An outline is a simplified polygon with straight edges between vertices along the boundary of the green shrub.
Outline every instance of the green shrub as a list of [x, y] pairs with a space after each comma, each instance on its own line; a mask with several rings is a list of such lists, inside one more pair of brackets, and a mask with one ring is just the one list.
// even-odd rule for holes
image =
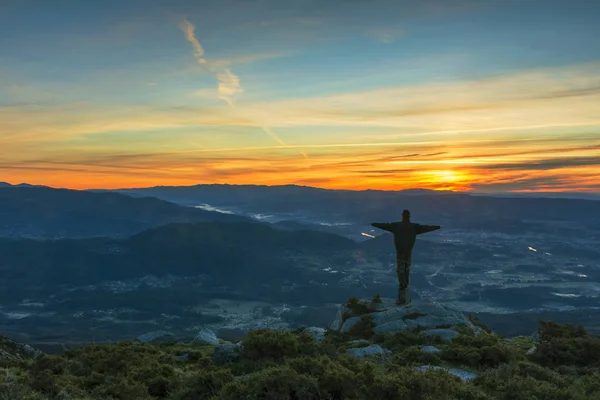
[[566, 379], [550, 370], [545, 369], [530, 363], [521, 362], [511, 365], [504, 365], [496, 369], [491, 369], [482, 373], [480, 377], [476, 379], [475, 384], [498, 399], [505, 400], [513, 399], [520, 400], [563, 400], [576, 399], [568, 387], [570, 380]]
[[600, 398], [600, 371], [597, 371], [590, 374], [574, 380], [570, 388], [576, 399], [599, 400]]
[[486, 346], [479, 348], [475, 348], [464, 346], [457, 346], [453, 345], [444, 348], [441, 354], [441, 358], [445, 360], [456, 364], [463, 365], [479, 369], [495, 367], [523, 358], [520, 354], [507, 346], [500, 345]]
[[47, 400], [48, 397], [41, 394], [35, 391], [30, 387], [25, 384], [21, 383], [11, 382], [0, 383], [0, 400]]
[[349, 329], [345, 336], [345, 340], [355, 340], [362, 339], [371, 340], [375, 334], [373, 328], [375, 327], [372, 316], [362, 316], [358, 322]]
[[396, 370], [400, 367], [422, 365], [441, 365], [442, 361], [438, 353], [427, 353], [422, 351], [421, 346], [411, 346], [399, 352], [395, 353], [393, 358], [387, 365], [390, 370]]
[[481, 329], [485, 332], [489, 334], [493, 334], [493, 331], [486, 325], [479, 321], [478, 317], [470, 314], [466, 316], [472, 324]]
[[547, 338], [538, 344], [535, 352], [531, 358], [543, 366], [554, 367], [558, 367], [563, 365], [580, 366], [589, 366], [596, 367], [600, 366], [600, 339], [596, 338], [585, 338], [579, 337], [575, 338], [553, 337]]
[[246, 359], [243, 358], [230, 365], [229, 367], [234, 376], [246, 375], [257, 372], [264, 369], [280, 366], [282, 361], [278, 360], [276, 361], [272, 359], [262, 359], [258, 360]]
[[434, 335], [426, 335], [421, 332], [410, 330], [405, 331], [401, 331], [394, 333], [390, 333], [382, 335], [375, 335], [373, 338], [374, 342], [380, 344], [384, 347], [394, 352], [400, 352], [409, 347], [419, 345], [439, 345], [444, 343], [444, 341], [441, 337]]
[[550, 321], [539, 320], [538, 332], [540, 337], [540, 342], [544, 342], [559, 338], [564, 339], [586, 338], [590, 338], [590, 335], [586, 331], [584, 327], [580, 325], [562, 324]]
[[168, 398], [172, 400], [192, 400], [209, 398], [220, 393], [221, 389], [228, 384], [234, 381], [234, 377], [230, 369], [216, 369], [205, 370], [191, 374], [181, 379], [173, 393]]
[[459, 378], [451, 375], [443, 371], [429, 371], [419, 372], [415, 371], [411, 368], [400, 368], [393, 373], [387, 374], [377, 375], [374, 383], [365, 394], [363, 398], [382, 400], [396, 400], [394, 399], [418, 400], [422, 399], [433, 400], [441, 399], [448, 400], [483, 400], [492, 399], [483, 392], [469, 383], [462, 383]]
[[215, 400], [236, 400], [240, 399], [251, 400], [308, 400], [319, 399], [319, 386], [316, 378], [303, 374], [299, 374], [290, 367], [283, 366], [279, 367], [266, 369], [246, 377], [241, 378], [227, 384], [215, 398]]
[[132, 400], [130, 399], [142, 400], [151, 399], [146, 386], [140, 382], [136, 382], [130, 379], [123, 377], [118, 379], [116, 378], [110, 379], [95, 388], [91, 393], [92, 396], [98, 398], [109, 398], [121, 400]]
[[288, 366], [300, 374], [309, 375], [317, 379], [321, 396], [328, 396], [328, 398], [339, 398], [341, 399], [356, 396], [360, 379], [354, 371], [334, 360], [328, 357], [304, 357], [288, 361]]
[[298, 333], [283, 331], [262, 329], [250, 332], [243, 341], [242, 357], [249, 360], [269, 360], [280, 361], [288, 357], [295, 357], [305, 355], [314, 355], [318, 353], [318, 346], [310, 335], [304, 332]]
[[524, 355], [516, 348], [510, 346], [502, 341], [495, 335], [477, 335], [471, 336], [461, 334], [453, 339], [450, 344], [443, 345], [441, 356], [446, 361], [479, 369], [486, 368], [496, 367], [500, 365], [524, 359]]
[[357, 316], [369, 313], [370, 311], [367, 303], [365, 302], [360, 301], [359, 299], [355, 297], [351, 297], [346, 303], [346, 307], [351, 311], [351, 315], [353, 316]]

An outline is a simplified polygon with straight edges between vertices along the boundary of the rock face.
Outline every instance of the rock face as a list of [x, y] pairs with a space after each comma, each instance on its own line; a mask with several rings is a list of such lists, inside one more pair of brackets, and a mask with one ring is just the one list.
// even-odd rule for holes
[[192, 343], [196, 344], [205, 345], [217, 345], [220, 343], [215, 333], [211, 330], [207, 328], [202, 328], [198, 333], [192, 341]]
[[14, 362], [35, 358], [36, 358], [44, 353], [26, 344], [22, 344], [3, 336], [0, 336], [0, 360], [14, 361]]
[[142, 343], [154, 344], [173, 343], [177, 342], [177, 339], [172, 333], [164, 331], [155, 331], [140, 336], [136, 339]]
[[[345, 305], [341, 306], [329, 329], [342, 332], [348, 332], [364, 315], [372, 317], [374, 333], [386, 333], [423, 328], [441, 328], [463, 325], [472, 329], [477, 333], [481, 333], [481, 329], [477, 327], [463, 314], [439, 303], [420, 301], [416, 301], [406, 305], [396, 306], [394, 302], [388, 299], [377, 305], [376, 311], [361, 315], [353, 316], [352, 311]], [[447, 330], [443, 332], [439, 329], [435, 333], [446, 338], [459, 333]], [[345, 315], [350, 317], [344, 319]]]

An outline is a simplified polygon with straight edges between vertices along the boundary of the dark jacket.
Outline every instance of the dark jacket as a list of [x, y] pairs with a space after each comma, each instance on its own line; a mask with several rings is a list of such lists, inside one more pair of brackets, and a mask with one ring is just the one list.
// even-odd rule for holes
[[417, 235], [437, 230], [441, 228], [441, 226], [425, 225], [409, 222], [394, 222], [390, 223], [372, 223], [371, 226], [388, 231], [394, 234], [394, 242], [397, 254], [410, 253], [414, 246]]

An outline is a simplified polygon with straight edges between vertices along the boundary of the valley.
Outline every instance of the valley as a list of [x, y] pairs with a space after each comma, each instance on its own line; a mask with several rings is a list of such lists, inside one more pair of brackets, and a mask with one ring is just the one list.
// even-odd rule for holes
[[[336, 216], [324, 212], [334, 206], [321, 199], [322, 207], [310, 207], [315, 198], [308, 198], [295, 214], [286, 212], [288, 205], [276, 203], [273, 212], [265, 212], [264, 196], [246, 200], [246, 207], [233, 209], [231, 197], [226, 202], [213, 198], [211, 206], [202, 206], [206, 222], [180, 222], [158, 225], [130, 235], [124, 231], [114, 236], [52, 240], [13, 238], [0, 239], [0, 329], [7, 335], [35, 344], [102, 342], [129, 339], [151, 331], [166, 330], [186, 338], [202, 327], [209, 327], [224, 337], [237, 338], [246, 331], [263, 327], [282, 328], [310, 325], [326, 326], [340, 304], [352, 296], [369, 298], [376, 294], [393, 298], [396, 290], [395, 255], [391, 235], [370, 227], [369, 222], [386, 221], [389, 211], [370, 208], [361, 213], [360, 209], [338, 204]], [[592, 332], [599, 332], [600, 286], [599, 210], [583, 219], [574, 214], [568, 218], [530, 212], [528, 219], [519, 219], [522, 211], [506, 208], [502, 219], [497, 209], [454, 211], [454, 217], [440, 206], [414, 220], [423, 223], [442, 223], [443, 229], [420, 237], [414, 250], [411, 283], [412, 297], [448, 304], [466, 313], [474, 313], [500, 333], [530, 334], [539, 316], [552, 315], [554, 320], [582, 323]], [[414, 204], [439, 200], [440, 194], [423, 194], [419, 202], [411, 192], [405, 202]], [[169, 206], [181, 215], [195, 208], [182, 204]], [[219, 222], [220, 216], [237, 218]], [[148, 200], [131, 197], [134, 202]]]

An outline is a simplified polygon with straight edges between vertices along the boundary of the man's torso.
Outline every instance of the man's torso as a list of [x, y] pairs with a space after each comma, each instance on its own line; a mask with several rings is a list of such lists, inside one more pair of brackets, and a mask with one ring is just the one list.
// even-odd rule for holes
[[394, 242], [398, 256], [405, 254], [409, 255], [412, 251], [413, 248], [416, 241], [417, 233], [417, 228], [418, 224], [409, 222], [399, 222], [394, 228]]

